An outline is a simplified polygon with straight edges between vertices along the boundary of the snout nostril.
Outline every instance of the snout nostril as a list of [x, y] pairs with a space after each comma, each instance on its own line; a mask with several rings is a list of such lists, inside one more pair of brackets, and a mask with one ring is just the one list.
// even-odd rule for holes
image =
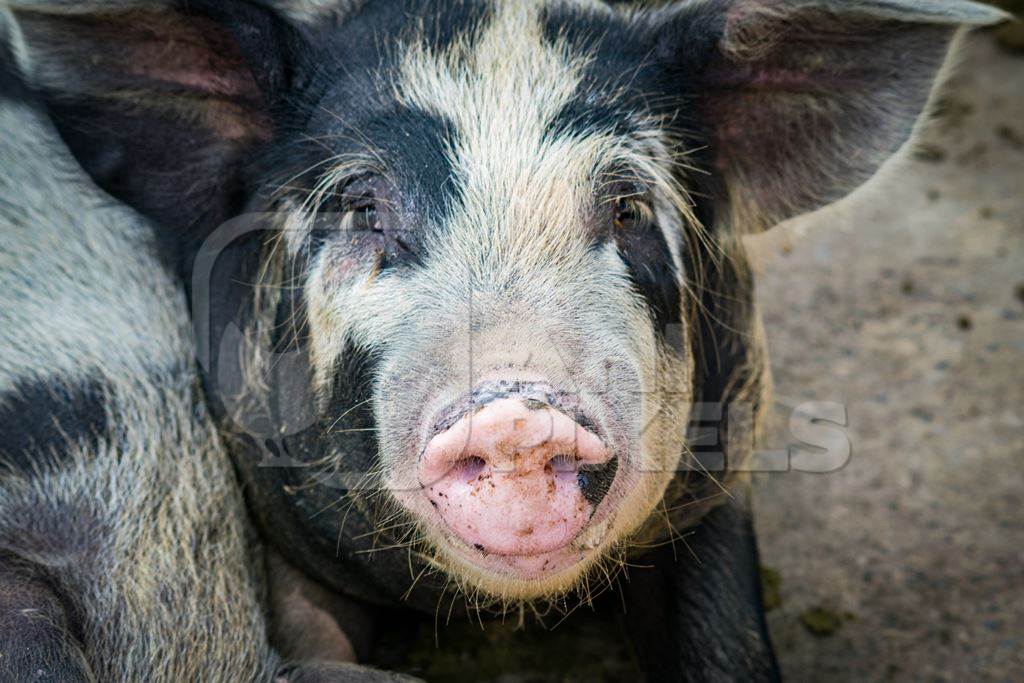
[[578, 468], [577, 475], [577, 484], [588, 501], [596, 507], [608, 492], [615, 478], [618, 467], [618, 458], [612, 457], [609, 461], [601, 465], [584, 465]]
[[478, 456], [470, 456], [459, 461], [452, 467], [453, 471], [457, 473], [459, 477], [467, 481], [477, 478], [482, 474], [488, 463], [482, 458]]
[[579, 459], [571, 454], [561, 453], [551, 457], [546, 466], [555, 472], [575, 472], [578, 468]]

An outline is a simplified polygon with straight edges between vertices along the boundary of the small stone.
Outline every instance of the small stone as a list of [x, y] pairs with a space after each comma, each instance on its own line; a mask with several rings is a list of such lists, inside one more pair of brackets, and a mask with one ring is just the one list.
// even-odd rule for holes
[[973, 321], [971, 317], [965, 314], [958, 317], [957, 322], [957, 326], [960, 330], [965, 331], [971, 330], [973, 327]]

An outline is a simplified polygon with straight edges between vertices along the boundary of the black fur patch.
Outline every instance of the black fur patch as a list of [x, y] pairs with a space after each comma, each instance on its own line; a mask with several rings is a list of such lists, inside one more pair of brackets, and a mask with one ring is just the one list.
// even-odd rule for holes
[[[493, 4], [485, 0], [379, 0], [367, 3], [347, 18], [342, 28], [329, 23], [306, 30], [306, 42], [318, 49], [319, 57], [306, 63], [336, 64], [351, 73], [368, 73], [378, 67], [395, 66], [389, 49], [405, 39], [421, 37], [432, 50], [439, 52], [446, 50], [453, 41], [473, 30], [487, 20], [493, 10]], [[329, 55], [331, 59], [325, 62], [323, 58]]]
[[[0, 100], [23, 100], [25, 95], [23, 86], [15, 71], [13, 60], [7, 53], [6, 47], [0, 45]], [[2, 28], [0, 25], [0, 40], [4, 39]]]
[[626, 626], [632, 636], [638, 659], [650, 681], [778, 681], [780, 677], [765, 620], [759, 571], [758, 554], [747, 501], [737, 500], [714, 509], [687, 538], [686, 546], [691, 552], [678, 552], [670, 544], [654, 549], [639, 558], [637, 562], [654, 565], [652, 570], [631, 572], [629, 581], [624, 582], [625, 597], [630, 607], [625, 616]]
[[640, 227], [638, 232], [618, 236], [616, 242], [620, 253], [629, 270], [632, 280], [650, 308], [657, 334], [664, 339], [671, 339], [670, 330], [682, 322], [682, 303], [679, 276], [672, 261], [668, 245], [660, 228], [655, 223]]
[[349, 472], [364, 473], [371, 471], [378, 462], [378, 451], [373, 408], [370, 400], [376, 375], [377, 358], [347, 341], [340, 356], [334, 379], [331, 396], [326, 408], [321, 426], [324, 450], [339, 458], [343, 469]]
[[0, 14], [0, 101], [7, 100], [18, 102], [20, 106], [30, 107], [39, 110], [43, 109], [38, 99], [26, 84], [19, 73], [16, 59], [12, 51], [11, 28], [5, 20], [4, 15]]
[[82, 619], [71, 600], [63, 594], [46, 570], [23, 560], [12, 553], [0, 551], [0, 623], [5, 627], [0, 630], [0, 679], [7, 681], [82, 681], [93, 680], [84, 652]]
[[76, 382], [55, 379], [45, 380], [22, 381], [13, 390], [0, 395], [0, 466], [26, 471], [45, 469], [59, 463], [67, 454], [72, 444], [95, 446], [108, 432], [107, 408], [108, 388], [100, 380], [88, 379]]
[[[454, 127], [448, 120], [434, 114], [404, 107], [393, 107], [383, 111], [371, 122], [360, 130], [379, 149], [386, 161], [390, 162], [392, 171], [403, 192], [402, 221], [411, 226], [423, 223], [425, 218], [439, 225], [445, 221], [454, 206], [461, 202], [458, 185], [453, 182], [453, 169], [446, 151], [458, 144]], [[422, 243], [422, 238], [411, 234], [407, 240], [414, 245]], [[411, 227], [407, 232], [414, 233], [416, 228]]]
[[[459, 187], [453, 180], [453, 169], [446, 151], [457, 144], [455, 128], [441, 116], [390, 102], [368, 108], [355, 117], [344, 98], [331, 96], [320, 103], [327, 115], [318, 117], [310, 124], [310, 128], [291, 145], [269, 152], [265, 165], [274, 170], [273, 177], [292, 177], [304, 168], [315, 168], [315, 172], [306, 173], [290, 184], [295, 190], [291, 193], [300, 204], [331, 168], [324, 160], [332, 156], [344, 157], [371, 154], [385, 165], [384, 171], [395, 184], [393, 202], [402, 242], [405, 247], [397, 257], [389, 258], [380, 266], [388, 268], [422, 264], [428, 227], [444, 224], [453, 208], [461, 202]], [[330, 224], [311, 235], [310, 252], [312, 256], [335, 235], [341, 234]], [[333, 190], [337, 195], [320, 209], [328, 214], [344, 211], [343, 186]], [[315, 143], [306, 142], [310, 138], [316, 139]]]

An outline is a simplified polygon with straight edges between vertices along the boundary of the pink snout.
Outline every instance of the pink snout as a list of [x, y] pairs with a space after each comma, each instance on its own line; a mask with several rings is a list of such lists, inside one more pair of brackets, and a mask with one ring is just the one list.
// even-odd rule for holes
[[487, 553], [516, 556], [537, 555], [553, 551], [570, 543], [583, 530], [595, 509], [583, 491], [587, 470], [609, 463], [611, 455], [600, 439], [567, 415], [543, 403], [514, 397], [496, 400], [463, 416], [453, 426], [431, 438], [419, 462], [419, 478], [428, 496], [450, 529], [465, 543]]

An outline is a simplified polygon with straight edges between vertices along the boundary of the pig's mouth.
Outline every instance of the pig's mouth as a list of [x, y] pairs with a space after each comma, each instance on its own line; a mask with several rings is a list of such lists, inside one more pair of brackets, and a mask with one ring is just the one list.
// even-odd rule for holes
[[455, 405], [441, 411], [417, 463], [418, 488], [398, 498], [446, 539], [447, 552], [487, 573], [524, 581], [537, 581], [572, 571], [605, 546], [614, 517], [616, 490], [622, 486], [618, 457], [599, 435], [595, 423], [562, 402], [546, 385], [504, 382], [482, 386]]
[[610, 515], [605, 515], [603, 521], [589, 523], [572, 539], [561, 546], [548, 551], [529, 554], [511, 554], [491, 553], [479, 545], [470, 546], [456, 534], [452, 533], [449, 538], [450, 545], [460, 558], [486, 572], [526, 581], [537, 581], [549, 578], [584, 564], [602, 545], [609, 532], [612, 520]]

